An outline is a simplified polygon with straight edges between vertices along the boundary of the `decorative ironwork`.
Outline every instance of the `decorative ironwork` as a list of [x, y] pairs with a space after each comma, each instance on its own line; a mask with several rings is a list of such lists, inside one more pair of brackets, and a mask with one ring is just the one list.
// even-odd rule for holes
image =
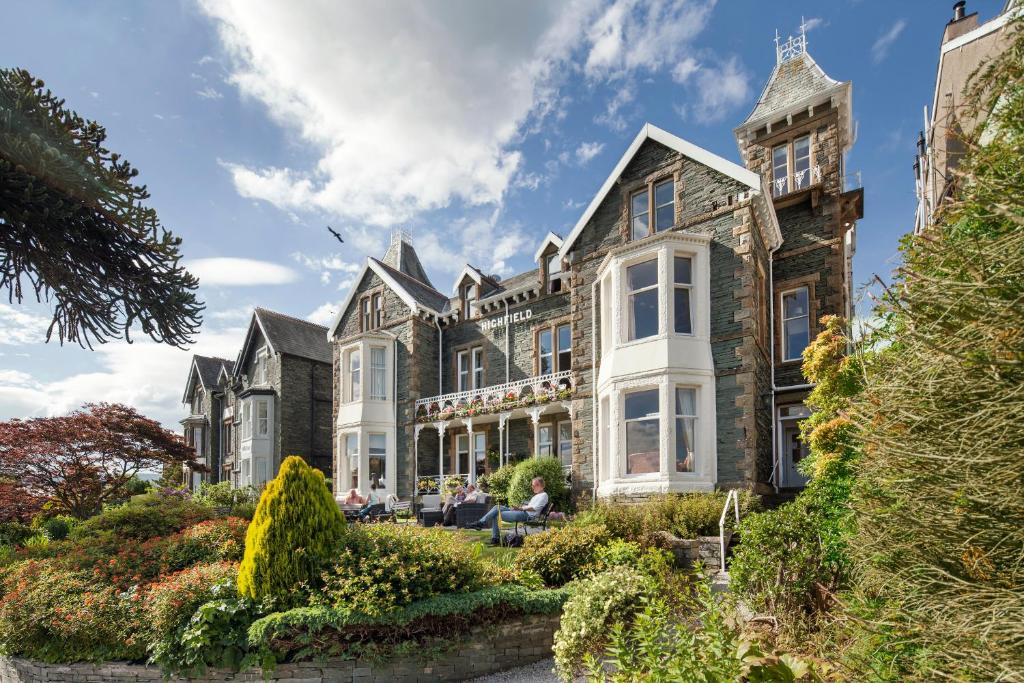
[[777, 198], [788, 194], [806, 189], [811, 186], [822, 182], [822, 175], [820, 166], [816, 165], [800, 171], [794, 171], [791, 178], [787, 176], [775, 179], [771, 181], [773, 196]]
[[418, 422], [430, 422], [439, 423], [454, 419], [472, 418], [477, 415], [507, 412], [513, 409], [569, 400], [574, 390], [571, 371], [567, 370], [483, 388], [434, 396], [417, 400], [415, 404], [415, 415]]
[[782, 63], [798, 57], [806, 52], [807, 48], [806, 30], [807, 24], [802, 17], [800, 27], [800, 32], [798, 36], [789, 36], [786, 41], [780, 43], [780, 37], [777, 29], [775, 38], [777, 57], [777, 63]]

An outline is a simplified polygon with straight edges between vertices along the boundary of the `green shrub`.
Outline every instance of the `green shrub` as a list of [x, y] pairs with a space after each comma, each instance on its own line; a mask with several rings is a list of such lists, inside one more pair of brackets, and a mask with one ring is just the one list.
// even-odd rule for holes
[[38, 518], [38, 526], [50, 541], [60, 541], [66, 539], [73, 528], [77, 527], [79, 523], [78, 519], [68, 515], [57, 515], [52, 517]]
[[182, 533], [183, 538], [195, 544], [211, 548], [214, 557], [219, 560], [237, 562], [241, 561], [244, 553], [245, 539], [249, 523], [245, 520], [237, 517], [230, 516], [224, 518], [206, 521], [187, 528]]
[[488, 476], [487, 481], [487, 493], [491, 496], [507, 502], [509, 493], [509, 485], [516, 468], [515, 465], [508, 464], [503, 466]]
[[67, 570], [51, 560], [20, 562], [4, 573], [0, 604], [0, 642], [7, 653], [48, 662], [98, 661], [121, 659], [136, 660], [145, 656], [145, 644], [141, 594], [136, 591], [124, 592], [96, 580], [91, 573]]
[[240, 518], [250, 522], [253, 518], [256, 510], [256, 502], [240, 502], [235, 504], [231, 507], [230, 514], [231, 516]]
[[5, 545], [18, 546], [23, 545], [26, 540], [36, 533], [30, 526], [17, 522], [12, 522], [0, 522], [0, 545]]
[[468, 546], [455, 535], [440, 528], [424, 528], [402, 525], [379, 524], [360, 527], [347, 534], [346, 547], [331, 569], [323, 573], [323, 589], [314, 596], [313, 604], [360, 612], [371, 615], [379, 615], [401, 606], [439, 594], [475, 591], [485, 584], [487, 574], [478, 543]]
[[[822, 680], [807, 663], [789, 655], [765, 656], [757, 646], [745, 640], [725, 606], [712, 595], [709, 584], [702, 581], [697, 586], [696, 604], [686, 613], [674, 612], [665, 600], [645, 595], [637, 606], [642, 609], [630, 619], [615, 619], [606, 633], [608, 644], [603, 657], [585, 653], [588, 678], [613, 683], [632, 683], [636, 681], [700, 681], [710, 683], [725, 683], [735, 681], [758, 681], [764, 683], [816, 683]], [[563, 674], [569, 670], [558, 658], [559, 642], [556, 634], [556, 663]], [[563, 616], [564, 625], [572, 605], [571, 599]], [[603, 606], [598, 603], [595, 613]]]
[[209, 592], [214, 598], [198, 607], [184, 626], [171, 637], [155, 642], [151, 648], [151, 661], [159, 666], [166, 676], [176, 675], [188, 677], [200, 676], [211, 666], [236, 671], [248, 665], [259, 663], [250, 656], [248, 644], [248, 630], [253, 622], [261, 616], [262, 609], [252, 600], [239, 596], [234, 585], [223, 582], [215, 585]]
[[260, 493], [255, 487], [249, 486], [238, 488], [233, 488], [231, 482], [226, 481], [213, 484], [206, 482], [202, 483], [199, 488], [193, 495], [193, 499], [198, 503], [210, 507], [231, 509], [238, 505], [249, 504], [255, 505]]
[[320, 606], [297, 608], [268, 615], [254, 622], [248, 632], [250, 649], [263, 653], [263, 661], [271, 652], [278, 660], [308, 658], [330, 653], [336, 656], [354, 643], [370, 640], [378, 644], [408, 642], [410, 635], [423, 639], [441, 638], [456, 639], [464, 632], [485, 623], [501, 624], [510, 617], [525, 614], [553, 614], [559, 612], [568, 596], [566, 590], [534, 590], [516, 585], [502, 585], [484, 588], [475, 592], [439, 595], [376, 615]]
[[550, 586], [561, 586], [587, 572], [593, 565], [597, 548], [609, 540], [609, 535], [605, 527], [598, 525], [579, 526], [570, 525], [564, 527], [551, 529], [544, 533], [529, 535], [516, 557], [517, 567], [535, 572]]
[[238, 564], [220, 561], [220, 563], [202, 564], [167, 576], [147, 587], [145, 595], [147, 622], [150, 628], [148, 639], [150, 643], [154, 643], [180, 639], [180, 633], [200, 605], [219, 596], [219, 586], [226, 583], [233, 589], [237, 580]]
[[557, 458], [540, 457], [525, 460], [516, 465], [509, 482], [507, 495], [510, 505], [520, 505], [525, 503], [534, 495], [531, 486], [532, 478], [541, 477], [545, 483], [545, 490], [557, 510], [566, 511], [569, 501], [569, 491], [561, 463]]
[[630, 567], [618, 566], [581, 580], [572, 587], [569, 598], [564, 607], [559, 629], [555, 634], [553, 650], [557, 672], [565, 680], [572, 680], [584, 661], [585, 655], [596, 652], [604, 646], [611, 626], [616, 623], [628, 622], [635, 611], [642, 606], [642, 600], [655, 594], [655, 584], [650, 577]]
[[666, 551], [655, 548], [645, 548], [636, 543], [614, 538], [608, 543], [598, 547], [595, 552], [593, 566], [595, 571], [606, 571], [617, 566], [624, 566], [631, 567], [646, 575], [659, 579], [665, 579], [672, 570], [672, 556]]
[[169, 535], [211, 517], [210, 508], [193, 502], [189, 497], [176, 494], [150, 493], [137, 496], [123, 506], [111, 508], [83, 522], [74, 529], [70, 535], [73, 539], [86, 539], [100, 532], [109, 531], [125, 538], [140, 540]]
[[249, 527], [245, 542], [245, 551], [239, 573], [238, 587], [241, 595], [257, 600], [276, 596], [286, 599], [294, 599], [293, 593], [303, 584], [315, 584], [324, 566], [339, 550], [345, 531], [345, 520], [327, 486], [322, 473], [312, 468], [297, 456], [289, 456], [281, 465], [278, 476], [268, 483], [259, 501], [254, 518]]

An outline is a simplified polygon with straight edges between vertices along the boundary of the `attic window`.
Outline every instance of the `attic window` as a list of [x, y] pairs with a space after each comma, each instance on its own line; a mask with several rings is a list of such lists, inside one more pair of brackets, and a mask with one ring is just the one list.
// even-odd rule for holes
[[464, 320], [468, 320], [472, 314], [472, 305], [475, 301], [475, 297], [474, 290], [475, 284], [471, 282], [462, 286], [460, 295], [462, 304], [461, 318]]
[[[630, 212], [631, 240], [637, 240], [674, 227], [675, 223], [675, 198], [674, 179], [670, 177], [650, 184], [645, 188], [633, 194], [630, 201]], [[652, 224], [651, 217], [653, 213], [654, 219]]]
[[548, 293], [554, 293], [561, 291], [561, 261], [557, 252], [548, 257], [547, 266], [547, 271]]

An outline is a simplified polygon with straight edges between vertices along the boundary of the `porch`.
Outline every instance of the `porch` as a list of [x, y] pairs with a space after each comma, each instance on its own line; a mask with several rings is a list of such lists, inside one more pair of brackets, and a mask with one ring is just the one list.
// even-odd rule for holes
[[475, 483], [480, 475], [491, 472], [508, 463], [517, 456], [551, 456], [560, 458], [567, 473], [571, 469], [574, 408], [572, 401], [574, 389], [571, 371], [562, 371], [467, 391], [457, 392], [420, 399], [415, 403], [414, 453], [417, 495], [431, 495], [439, 493], [446, 479], [457, 476], [466, 484]]

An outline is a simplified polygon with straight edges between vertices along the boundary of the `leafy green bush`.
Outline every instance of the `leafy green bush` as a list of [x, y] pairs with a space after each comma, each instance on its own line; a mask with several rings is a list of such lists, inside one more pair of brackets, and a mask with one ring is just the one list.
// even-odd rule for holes
[[553, 614], [559, 612], [568, 596], [567, 590], [534, 590], [516, 585], [502, 585], [484, 588], [474, 592], [439, 595], [376, 615], [369, 615], [347, 609], [318, 606], [293, 609], [268, 615], [254, 622], [248, 631], [249, 645], [265, 661], [269, 655], [278, 658], [309, 658], [328, 653], [337, 654], [353, 644], [368, 640], [383, 644], [407, 641], [411, 635], [421, 638], [454, 637], [484, 623], [502, 623], [512, 616], [526, 614]]
[[581, 580], [572, 586], [570, 597], [564, 607], [559, 629], [555, 634], [553, 649], [557, 671], [563, 679], [570, 681], [581, 667], [587, 654], [596, 652], [604, 646], [611, 625], [629, 621], [644, 599], [655, 595], [655, 584], [650, 577], [628, 566], [616, 566]]
[[557, 510], [566, 511], [569, 501], [569, 491], [561, 463], [557, 458], [539, 457], [525, 460], [516, 465], [509, 482], [507, 495], [510, 505], [520, 505], [528, 501], [534, 495], [531, 486], [532, 478], [541, 477], [545, 483], [545, 490]]
[[278, 476], [268, 483], [262, 494], [245, 540], [245, 551], [239, 573], [238, 587], [241, 595], [257, 600], [276, 596], [285, 599], [298, 599], [293, 593], [303, 584], [316, 584], [324, 566], [339, 550], [345, 531], [345, 519], [328, 489], [322, 473], [310, 467], [301, 457], [289, 456], [281, 465]]
[[30, 526], [17, 522], [12, 522], [0, 522], [0, 545], [20, 546], [29, 538], [34, 535], [35, 531]]
[[506, 502], [508, 501], [509, 489], [509, 485], [516, 468], [515, 465], [509, 464], [501, 467], [487, 477], [487, 493], [491, 496]]
[[259, 497], [259, 491], [252, 486], [233, 488], [231, 482], [225, 481], [214, 484], [206, 482], [202, 483], [197, 491], [193, 494], [193, 498], [197, 503], [214, 508], [224, 508], [231, 509], [238, 505], [249, 504], [255, 505]]
[[[618, 619], [611, 623], [609, 641], [604, 656], [599, 658], [589, 654], [585, 657], [587, 673], [591, 679], [619, 683], [631, 683], [635, 681], [700, 681], [710, 683], [726, 683], [734, 681], [759, 681], [763, 683], [815, 683], [822, 680], [807, 663], [789, 655], [774, 657], [764, 656], [757, 646], [744, 639], [722, 603], [715, 599], [708, 584], [702, 581], [698, 583], [695, 610], [681, 614], [673, 611], [665, 600], [656, 597], [644, 596], [640, 605], [643, 609], [630, 620]], [[562, 619], [564, 625], [571, 605], [571, 600]], [[556, 663], [558, 663], [558, 644], [556, 635]], [[560, 664], [560, 672], [568, 670]]]
[[0, 603], [0, 642], [7, 653], [48, 662], [95, 661], [123, 659], [136, 660], [145, 656], [145, 646], [141, 594], [136, 591], [124, 592], [96, 580], [91, 573], [68, 571], [51, 560], [21, 562], [4, 572]]
[[484, 586], [487, 575], [478, 544], [468, 546], [455, 535], [439, 528], [424, 528], [402, 525], [379, 524], [357, 527], [348, 534], [346, 546], [330, 570], [323, 573], [323, 588], [312, 599], [313, 604], [375, 615], [383, 614], [397, 607], [440, 594], [474, 591]]
[[74, 529], [70, 535], [74, 539], [86, 539], [100, 532], [109, 531], [121, 537], [138, 540], [144, 540], [173, 533], [211, 517], [211, 509], [194, 502], [188, 497], [175, 494], [150, 493], [133, 497], [131, 501], [122, 506], [109, 509], [83, 522]]
[[222, 562], [198, 565], [170, 575], [148, 586], [145, 595], [147, 620], [150, 627], [149, 642], [154, 643], [179, 640], [181, 632], [199, 606], [217, 597], [216, 586], [226, 583], [233, 588], [237, 579], [238, 566], [234, 563]]
[[209, 549], [217, 560], [240, 562], [244, 552], [244, 547], [248, 524], [246, 520], [236, 517], [228, 517], [202, 522], [186, 529], [181, 533], [184, 540]]
[[256, 509], [256, 502], [240, 502], [235, 504], [231, 507], [230, 514], [231, 516], [240, 518], [250, 522], [254, 518]]
[[34, 521], [34, 525], [43, 531], [49, 540], [54, 541], [60, 541], [67, 538], [71, 530], [78, 526], [80, 520], [68, 515], [56, 515], [51, 517], [37, 518], [38, 522]]
[[250, 655], [248, 644], [248, 628], [262, 613], [260, 606], [250, 599], [239, 596], [234, 585], [221, 582], [213, 586], [210, 592], [214, 599], [200, 605], [189, 620], [174, 636], [154, 643], [151, 649], [151, 661], [159, 666], [166, 676], [175, 675], [190, 677], [203, 675], [207, 667], [218, 667], [236, 671], [248, 665], [259, 662]]
[[646, 575], [659, 579], [665, 579], [672, 570], [672, 556], [666, 551], [655, 548], [645, 548], [636, 543], [618, 539], [614, 539], [609, 542], [597, 548], [594, 557], [593, 567], [595, 571], [606, 571], [614, 567], [621, 566], [631, 567]]
[[561, 586], [582, 575], [590, 569], [594, 561], [597, 548], [609, 540], [609, 535], [605, 527], [598, 525], [579, 526], [569, 525], [564, 527], [551, 529], [545, 533], [528, 535], [516, 558], [517, 565], [521, 568], [536, 572], [548, 586]]

